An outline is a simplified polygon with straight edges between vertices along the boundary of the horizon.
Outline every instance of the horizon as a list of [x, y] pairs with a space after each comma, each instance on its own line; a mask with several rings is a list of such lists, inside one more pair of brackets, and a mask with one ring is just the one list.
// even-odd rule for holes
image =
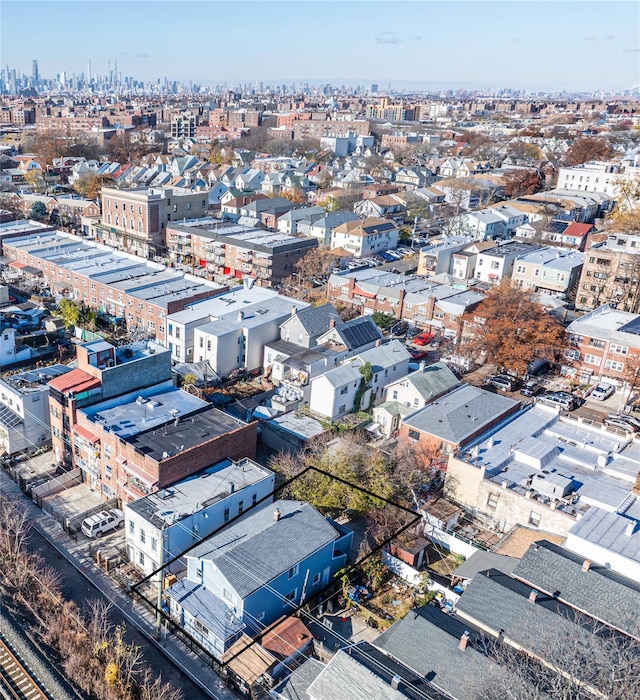
[[[117, 63], [119, 75], [147, 83], [165, 80], [199, 85], [296, 84], [347, 86], [379, 84], [379, 92], [398, 89], [491, 91], [507, 89], [551, 93], [627, 92], [640, 89], [640, 63], [639, 54], [640, 4], [633, 2], [573, 2], [536, 0], [495, 2], [383, 0], [374, 2], [319, 0], [293, 2], [244, 0], [231, 4], [217, 1], [91, 0], [81, 3], [70, 0], [2, 0], [2, 64], [30, 76], [34, 59], [38, 61], [40, 76], [53, 80], [60, 74], [81, 76], [91, 61], [91, 75], [107, 76]], [[29, 8], [29, 41], [24, 41], [25, 8]], [[344, 77], [317, 77], [321, 67], [327, 75]], [[212, 31], [203, 36], [201, 27], [212, 27]], [[182, 20], [185, 29], [175, 33]]]

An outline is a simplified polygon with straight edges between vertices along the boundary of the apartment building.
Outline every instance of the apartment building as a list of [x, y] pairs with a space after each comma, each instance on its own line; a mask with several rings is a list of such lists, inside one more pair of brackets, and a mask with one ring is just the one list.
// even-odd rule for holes
[[388, 249], [394, 249], [398, 246], [399, 234], [399, 229], [396, 223], [382, 218], [368, 218], [361, 220], [344, 222], [333, 229], [331, 237], [331, 248], [341, 248], [348, 251], [355, 257], [366, 257]]
[[637, 314], [617, 309], [609, 304], [605, 304], [573, 321], [567, 328], [571, 347], [565, 351], [565, 356], [561, 371], [564, 375], [573, 377], [581, 383], [590, 383], [602, 380], [619, 387], [629, 386], [636, 394], [640, 387], [638, 375], [640, 366], [640, 318]]
[[193, 191], [185, 188], [137, 188], [125, 190], [103, 187], [101, 195], [102, 199], [102, 222], [98, 229], [100, 240], [110, 246], [142, 257], [153, 258], [162, 253], [166, 247], [165, 233], [168, 222], [205, 217], [208, 212], [208, 193], [204, 190]]
[[442, 240], [420, 248], [417, 273], [426, 277], [431, 277], [441, 274], [454, 274], [454, 255], [464, 250], [473, 242], [472, 238], [461, 236], [450, 236]]
[[318, 246], [318, 240], [312, 237], [303, 238], [284, 233], [265, 231], [249, 226], [227, 222], [215, 222], [207, 221], [202, 223], [174, 224], [167, 229], [169, 253], [178, 263], [191, 265], [217, 280], [253, 278], [258, 286], [274, 287], [280, 284], [284, 278], [294, 274], [296, 263], [310, 250]]
[[51, 436], [49, 402], [49, 380], [63, 375], [71, 371], [72, 367], [57, 364], [52, 366], [29, 370], [10, 375], [6, 374], [0, 380], [0, 454], [12, 455], [22, 452], [32, 452], [40, 449], [51, 443]]
[[162, 265], [62, 232], [48, 232], [7, 239], [3, 243], [3, 254], [8, 260], [36, 268], [42, 272], [44, 285], [48, 286], [53, 294], [85, 304], [94, 311], [115, 321], [125, 322], [128, 329], [138, 329], [156, 337], [160, 343], [165, 343], [165, 320], [167, 315], [185, 308], [188, 303], [217, 295], [228, 288], [179, 271], [166, 268]]
[[308, 303], [282, 296], [274, 291], [253, 285], [248, 280], [244, 285], [233, 289], [218, 298], [191, 305], [182, 311], [167, 317], [167, 345], [174, 360], [178, 362], [208, 361], [215, 371], [223, 376], [238, 368], [254, 369], [261, 366], [264, 344], [280, 337], [280, 326], [295, 310], [309, 307]]
[[196, 138], [196, 130], [199, 123], [199, 119], [198, 115], [191, 112], [183, 112], [173, 117], [171, 121], [171, 137], [175, 139], [188, 138]]
[[557, 248], [545, 247], [522, 255], [517, 258], [513, 269], [512, 278], [514, 284], [525, 289], [562, 298], [566, 298], [576, 291], [586, 254], [571, 250]]
[[615, 199], [619, 193], [619, 185], [624, 182], [634, 181], [640, 178], [640, 165], [636, 162], [618, 163], [602, 161], [591, 161], [575, 166], [559, 168], [557, 188], [572, 190], [581, 190], [593, 193], [597, 192], [606, 194]]
[[585, 258], [576, 299], [576, 307], [583, 310], [592, 309], [606, 303], [614, 304], [619, 308], [634, 312], [640, 311], [640, 235], [629, 233], [611, 233], [603, 239], [603, 235], [592, 234], [588, 238], [585, 250]]

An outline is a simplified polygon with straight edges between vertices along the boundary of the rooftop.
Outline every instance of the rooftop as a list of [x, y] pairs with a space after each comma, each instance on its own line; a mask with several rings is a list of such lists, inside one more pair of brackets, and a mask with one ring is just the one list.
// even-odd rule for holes
[[232, 493], [263, 480], [273, 477], [273, 473], [248, 457], [236, 462], [228, 459], [211, 466], [169, 486], [130, 503], [128, 507], [158, 527], [168, 526], [197, 511], [206, 509], [212, 504], [224, 499]]
[[35, 370], [27, 370], [18, 372], [10, 375], [5, 373], [0, 380], [0, 383], [3, 383], [13, 390], [23, 395], [40, 392], [48, 388], [48, 384], [50, 380], [68, 373], [74, 369], [70, 366], [57, 364], [51, 366], [39, 368]]

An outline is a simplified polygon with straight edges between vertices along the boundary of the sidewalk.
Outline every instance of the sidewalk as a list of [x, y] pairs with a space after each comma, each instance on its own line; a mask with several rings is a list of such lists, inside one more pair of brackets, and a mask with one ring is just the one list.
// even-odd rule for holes
[[132, 626], [139, 630], [147, 640], [163, 653], [194, 683], [215, 700], [237, 700], [237, 696], [227, 687], [219, 676], [179, 642], [169, 636], [160, 643], [155, 639], [156, 623], [155, 615], [143, 602], [133, 605], [133, 598], [120, 589], [110, 577], [99, 569], [87, 554], [86, 547], [70, 538], [53, 518], [37, 507], [4, 472], [0, 472], [0, 492], [5, 497], [18, 501], [28, 514], [31, 525], [61, 553], [79, 572], [101, 590]]

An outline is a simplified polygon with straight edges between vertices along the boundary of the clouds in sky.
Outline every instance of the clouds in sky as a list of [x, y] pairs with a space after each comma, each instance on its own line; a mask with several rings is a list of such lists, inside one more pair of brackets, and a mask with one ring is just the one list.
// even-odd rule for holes
[[379, 44], [397, 45], [409, 41], [420, 41], [424, 39], [419, 35], [415, 34], [407, 36], [400, 35], [393, 31], [388, 30], [386, 31], [380, 32], [375, 35], [375, 42]]

